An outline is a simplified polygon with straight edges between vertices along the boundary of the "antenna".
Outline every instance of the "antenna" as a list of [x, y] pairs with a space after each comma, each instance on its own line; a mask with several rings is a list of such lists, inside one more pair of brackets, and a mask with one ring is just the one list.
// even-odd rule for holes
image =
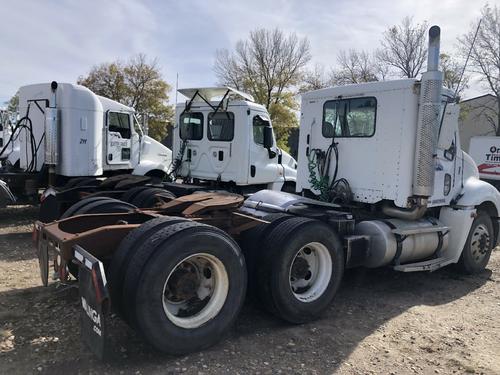
[[472, 42], [463, 68], [453, 97], [456, 98], [462, 80], [473, 48], [481, 25], [482, 19], [480, 19], [477, 28]]
[[176, 81], [175, 96], [175, 104], [177, 104], [178, 89], [179, 75], [177, 71], [176, 76]]

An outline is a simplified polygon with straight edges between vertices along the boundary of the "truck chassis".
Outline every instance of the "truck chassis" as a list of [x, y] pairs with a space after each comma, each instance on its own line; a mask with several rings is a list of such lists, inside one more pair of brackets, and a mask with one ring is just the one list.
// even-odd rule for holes
[[[53, 263], [54, 277], [66, 283], [76, 282], [70, 277], [70, 271], [77, 276], [82, 303], [81, 324], [84, 340], [95, 354], [102, 358], [105, 352], [106, 316], [111, 307], [158, 349], [169, 353], [180, 354], [204, 348], [218, 341], [233, 323], [243, 303], [246, 293], [248, 276], [250, 290], [263, 289], [259, 284], [267, 277], [260, 274], [267, 263], [282, 262], [274, 259], [258, 260], [258, 248], [268, 246], [261, 242], [265, 233], [282, 226], [281, 234], [289, 239], [299, 231], [321, 239], [299, 245], [300, 250], [288, 260], [293, 263], [291, 268], [290, 285], [300, 306], [280, 306], [279, 295], [265, 302], [266, 308], [287, 321], [299, 323], [316, 318], [331, 301], [340, 283], [344, 267], [354, 266], [367, 251], [367, 238], [350, 234], [355, 225], [352, 215], [341, 212], [328, 212], [294, 205], [281, 212], [258, 211], [242, 207], [245, 198], [235, 194], [215, 192], [198, 192], [163, 202], [156, 209], [138, 209], [123, 213], [78, 215], [50, 223], [35, 222], [34, 239], [37, 250], [43, 285], [49, 283], [49, 263]], [[142, 313], [134, 306], [145, 306], [149, 304], [135, 286], [154, 273], [163, 252], [173, 259], [179, 253], [187, 250], [185, 246], [171, 250], [165, 249], [177, 241], [185, 241], [203, 250], [194, 250], [177, 263], [169, 275], [158, 276], [170, 290], [173, 309], [169, 312], [164, 304], [165, 313], [161, 318]], [[207, 299], [206, 293], [226, 295], [225, 304], [218, 307], [221, 317], [213, 329], [216, 335], [208, 327], [217, 319], [209, 314], [210, 319], [197, 326], [196, 319], [206, 308], [201, 301]], [[170, 321], [166, 322], [164, 336], [173, 335], [167, 340], [157, 338], [152, 330], [160, 331], [166, 315]], [[326, 271], [336, 275], [329, 280], [320, 280], [325, 274], [322, 263], [325, 257], [329, 258]], [[196, 300], [195, 307], [177, 308], [188, 300]], [[318, 299], [312, 310], [307, 309], [307, 299]], [[278, 257], [287, 251], [273, 244]], [[342, 232], [346, 253], [337, 235], [338, 231]], [[316, 230], [325, 231], [323, 235], [330, 238], [323, 241]], [[329, 290], [326, 298], [319, 298], [325, 289]], [[275, 272], [268, 268], [265, 273], [270, 276]], [[228, 312], [224, 310], [227, 304], [232, 304]], [[210, 333], [199, 333], [206, 328]], [[268, 238], [273, 242], [280, 239]], [[209, 295], [209, 301], [216, 297]], [[204, 275], [196, 277], [201, 271]]]

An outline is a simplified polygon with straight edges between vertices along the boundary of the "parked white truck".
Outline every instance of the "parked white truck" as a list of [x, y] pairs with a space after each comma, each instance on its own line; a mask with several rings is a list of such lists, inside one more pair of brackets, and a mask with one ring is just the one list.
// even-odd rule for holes
[[0, 171], [0, 197], [4, 204], [12, 203], [13, 198], [19, 201], [37, 201], [39, 191], [51, 186], [57, 188], [70, 185], [96, 184], [97, 178], [109, 177], [117, 174], [151, 176], [162, 176], [168, 173], [172, 157], [169, 149], [143, 133], [136, 118], [134, 109], [112, 100], [97, 95], [85, 87], [76, 84], [51, 82], [20, 87], [19, 93], [19, 106], [20, 120], [4, 133], [0, 155], [11, 162], [4, 162]]
[[480, 178], [489, 182], [498, 188], [500, 187], [500, 137], [492, 136], [475, 136], [470, 139], [469, 153], [477, 165], [478, 167]]
[[186, 182], [197, 184], [208, 183], [240, 193], [254, 192], [263, 189], [295, 191], [297, 163], [288, 153], [277, 147], [269, 114], [264, 106], [256, 103], [251, 95], [228, 87], [199, 88], [183, 89], [178, 91], [189, 99], [186, 103], [179, 103], [176, 107], [176, 126], [174, 130], [173, 143], [174, 167], [176, 175]]
[[[317, 318], [333, 301], [347, 267], [390, 267], [400, 272], [433, 271], [451, 264], [464, 273], [477, 273], [484, 270], [499, 236], [500, 193], [491, 185], [479, 179], [477, 167], [471, 157], [461, 150], [458, 135], [458, 107], [442, 88], [443, 73], [438, 71], [440, 28], [434, 25], [429, 31], [428, 70], [421, 78], [335, 87], [306, 93], [302, 95], [298, 171], [296, 187], [300, 195], [264, 189], [245, 199], [239, 195], [208, 192], [189, 195], [166, 202], [154, 210], [133, 210], [128, 213], [75, 216], [48, 224], [36, 223], [34, 236], [37, 245], [43, 283], [47, 284], [49, 256], [54, 260], [54, 271], [67, 282], [67, 263], [80, 266], [79, 282], [82, 305], [81, 331], [90, 348], [102, 356], [106, 335], [106, 317], [110, 306], [158, 350], [178, 354], [203, 349], [219, 341], [235, 321], [245, 299], [247, 282], [265, 309], [288, 322], [301, 323]], [[219, 149], [217, 144], [213, 157], [217, 159]], [[254, 119], [250, 108], [248, 124]]]

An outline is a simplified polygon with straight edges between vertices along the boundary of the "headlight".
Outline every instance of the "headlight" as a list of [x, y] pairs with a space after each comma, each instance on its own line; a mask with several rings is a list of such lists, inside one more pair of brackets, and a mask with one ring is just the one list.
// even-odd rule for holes
[[446, 196], [450, 193], [451, 187], [451, 175], [449, 174], [445, 174], [444, 181], [444, 186], [443, 191], [445, 196]]

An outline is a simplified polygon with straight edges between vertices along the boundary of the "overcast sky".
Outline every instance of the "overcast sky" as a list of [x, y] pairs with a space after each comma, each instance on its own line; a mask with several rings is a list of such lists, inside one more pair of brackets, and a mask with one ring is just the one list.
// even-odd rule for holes
[[[94, 64], [127, 58], [141, 52], [152, 58], [157, 57], [166, 80], [175, 88], [176, 73], [179, 73], [179, 87], [210, 86], [216, 84], [213, 69], [215, 50], [219, 48], [232, 48], [237, 40], [244, 38], [255, 28], [278, 28], [304, 36], [310, 40], [313, 64], [334, 65], [338, 50], [353, 48], [371, 51], [378, 45], [382, 32], [390, 26], [399, 23], [405, 15], [413, 16], [417, 22], [425, 21], [442, 27], [442, 51], [453, 52], [457, 37], [470, 28], [470, 23], [479, 16], [482, 2], [467, 0], [416, 1], [364, 0], [341, 0], [303, 1], [287, 0], [217, 1], [199, 0], [161, 1], [117, 0], [113, 1], [79, 0], [2, 0], [0, 28], [0, 104], [9, 99], [21, 85], [55, 80], [61, 82], [75, 82], [78, 76], [86, 74]], [[465, 96], [472, 97], [485, 91], [475, 83]]]

